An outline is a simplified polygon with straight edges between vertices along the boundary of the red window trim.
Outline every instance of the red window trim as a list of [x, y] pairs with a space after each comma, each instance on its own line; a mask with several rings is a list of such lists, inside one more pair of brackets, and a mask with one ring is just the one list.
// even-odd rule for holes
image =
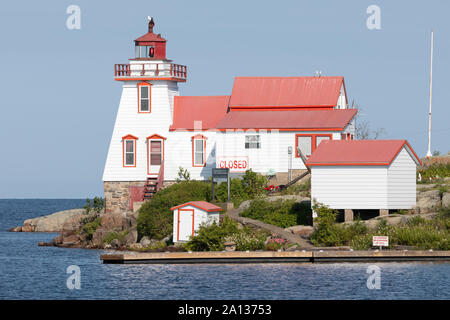
[[[296, 158], [300, 158], [300, 155], [299, 155], [297, 150], [298, 146], [298, 137], [300, 136], [307, 137], [311, 137], [311, 154], [314, 152], [317, 147], [317, 144], [316, 137], [329, 137], [331, 141], [332, 139], [332, 134], [295, 134], [295, 156]], [[309, 158], [309, 156], [305, 156], [308, 158]]]
[[[123, 167], [126, 168], [131, 168], [136, 167], [137, 159], [137, 155], [136, 151], [137, 149], [136, 142], [138, 139], [138, 138], [130, 134], [127, 135], [122, 137], [122, 141], [123, 153], [122, 151], [123, 159]], [[126, 165], [125, 159], [126, 141], [133, 141], [134, 145], [134, 165]]]
[[[198, 134], [191, 137], [192, 143], [192, 167], [205, 167], [206, 165], [206, 143], [207, 137], [203, 135], [199, 134]], [[201, 165], [195, 164], [194, 151], [195, 153], [195, 140], [203, 140], [203, 164]]]
[[[138, 106], [138, 113], [151, 113], [151, 84], [147, 82], [144, 81], [137, 84], [137, 86], [138, 96], [137, 94], [138, 100], [137, 98]], [[149, 91], [149, 110], [147, 111], [141, 111], [140, 108], [140, 87], [142, 87], [143, 86], [148, 86], [149, 88], [148, 93]]]
[[176, 210], [178, 211], [177, 214], [178, 214], [177, 221], [177, 241], [179, 241], [180, 219], [180, 211], [192, 211], [192, 236], [194, 236], [194, 230], [195, 214], [195, 210], [193, 209], [180, 209], [182, 208]]
[[152, 134], [154, 135], [151, 135], [146, 138], [147, 148], [147, 174], [150, 175], [154, 175], [159, 173], [151, 173], [150, 170], [150, 140], [158, 140], [162, 141], [162, 156], [161, 163], [164, 161], [165, 157], [165, 141], [167, 138], [157, 134]]

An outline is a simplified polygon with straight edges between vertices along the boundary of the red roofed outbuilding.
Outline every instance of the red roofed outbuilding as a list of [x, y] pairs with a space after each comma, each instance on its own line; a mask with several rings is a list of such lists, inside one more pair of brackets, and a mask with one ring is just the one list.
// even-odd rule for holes
[[332, 208], [346, 210], [346, 220], [351, 220], [353, 214], [351, 210], [358, 209], [379, 209], [381, 215], [388, 214], [389, 210], [410, 209], [414, 208], [416, 204], [416, 168], [421, 162], [412, 148], [406, 140], [364, 140], [342, 141], [323, 141], [308, 160], [306, 164], [311, 170], [311, 198]]

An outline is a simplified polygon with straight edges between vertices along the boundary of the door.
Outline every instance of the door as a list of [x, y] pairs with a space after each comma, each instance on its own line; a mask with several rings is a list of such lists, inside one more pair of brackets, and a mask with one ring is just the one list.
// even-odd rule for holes
[[149, 152], [148, 156], [149, 166], [148, 174], [158, 174], [163, 160], [163, 141], [161, 140], [155, 140], [151, 139], [153, 140], [149, 140]]
[[190, 237], [194, 235], [194, 209], [178, 209], [177, 230], [177, 241], [189, 241]]

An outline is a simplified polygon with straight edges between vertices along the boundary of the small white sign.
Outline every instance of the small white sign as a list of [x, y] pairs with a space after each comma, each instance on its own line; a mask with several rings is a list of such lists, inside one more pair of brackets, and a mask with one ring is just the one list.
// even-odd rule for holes
[[385, 247], [389, 246], [389, 237], [387, 236], [373, 236], [373, 246], [376, 247], [380, 247], [384, 246]]

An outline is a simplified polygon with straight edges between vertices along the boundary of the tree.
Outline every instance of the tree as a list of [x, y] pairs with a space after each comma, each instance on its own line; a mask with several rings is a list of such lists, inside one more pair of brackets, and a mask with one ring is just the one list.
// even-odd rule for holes
[[378, 139], [382, 137], [386, 132], [387, 131], [383, 128], [377, 128], [373, 130], [371, 128], [369, 122], [361, 119], [361, 115], [362, 108], [360, 107], [353, 100], [352, 104], [352, 108], [354, 108], [358, 109], [358, 113], [355, 117], [355, 136], [357, 140], [365, 140]]

